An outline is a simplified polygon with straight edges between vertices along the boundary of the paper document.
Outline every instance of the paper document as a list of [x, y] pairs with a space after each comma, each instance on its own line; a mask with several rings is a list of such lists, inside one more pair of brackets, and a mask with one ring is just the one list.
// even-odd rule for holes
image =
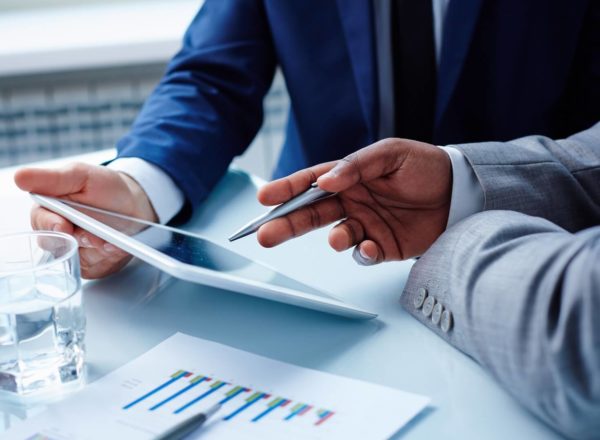
[[382, 439], [390, 437], [426, 406], [429, 398], [381, 386], [295, 366], [194, 337], [178, 333], [136, 359], [37, 416], [20, 424], [3, 434], [2, 439], [37, 440], [151, 439], [188, 417], [220, 401], [222, 408], [205, 425], [189, 437], [207, 439]]

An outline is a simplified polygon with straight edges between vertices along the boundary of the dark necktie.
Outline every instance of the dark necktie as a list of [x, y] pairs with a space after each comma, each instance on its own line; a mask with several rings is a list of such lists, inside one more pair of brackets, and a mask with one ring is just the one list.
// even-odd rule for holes
[[392, 53], [394, 70], [395, 112], [395, 136], [427, 142], [432, 142], [436, 88], [436, 69], [432, 3], [431, 0], [390, 0], [392, 4]]

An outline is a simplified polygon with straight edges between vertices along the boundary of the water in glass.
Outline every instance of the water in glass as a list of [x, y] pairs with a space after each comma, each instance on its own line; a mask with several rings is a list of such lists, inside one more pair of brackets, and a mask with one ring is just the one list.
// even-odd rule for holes
[[73, 238], [62, 234], [36, 232], [0, 237], [0, 390], [21, 395], [35, 394], [59, 388], [68, 383], [77, 385], [82, 379], [84, 363], [84, 343], [85, 319], [83, 309], [77, 245]]

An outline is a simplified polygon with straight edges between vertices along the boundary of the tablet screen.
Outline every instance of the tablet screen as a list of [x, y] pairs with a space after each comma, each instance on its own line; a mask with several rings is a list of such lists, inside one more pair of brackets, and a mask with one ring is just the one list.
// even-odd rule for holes
[[74, 209], [116, 230], [134, 238], [139, 241], [183, 263], [236, 276], [247, 279], [258, 281], [323, 297], [334, 298], [334, 297], [286, 276], [262, 264], [255, 262], [216, 243], [205, 237], [175, 228], [153, 223], [91, 207], [70, 201], [61, 199], [60, 201]]

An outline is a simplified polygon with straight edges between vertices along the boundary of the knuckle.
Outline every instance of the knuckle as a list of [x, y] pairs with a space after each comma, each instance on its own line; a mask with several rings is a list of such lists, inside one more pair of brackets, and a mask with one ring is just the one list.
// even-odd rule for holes
[[292, 237], [296, 237], [298, 236], [298, 232], [296, 228], [295, 224], [290, 217], [291, 216], [285, 216], [283, 217], [287, 223], [288, 228], [290, 232], [290, 236]]
[[307, 179], [309, 185], [316, 181], [317, 179], [317, 177], [313, 169], [310, 168], [305, 170], [306, 179]]
[[318, 209], [316, 207], [312, 205], [308, 205], [307, 210], [309, 218], [309, 222], [310, 226], [314, 229], [320, 227], [321, 225], [321, 216]]
[[86, 172], [89, 166], [89, 165], [82, 162], [74, 162], [68, 166], [68, 170], [77, 173], [81, 173]]
[[292, 180], [288, 178], [289, 179], [285, 179], [286, 185], [287, 185], [288, 199], [292, 198], [294, 195], [294, 189], [293, 185]]

